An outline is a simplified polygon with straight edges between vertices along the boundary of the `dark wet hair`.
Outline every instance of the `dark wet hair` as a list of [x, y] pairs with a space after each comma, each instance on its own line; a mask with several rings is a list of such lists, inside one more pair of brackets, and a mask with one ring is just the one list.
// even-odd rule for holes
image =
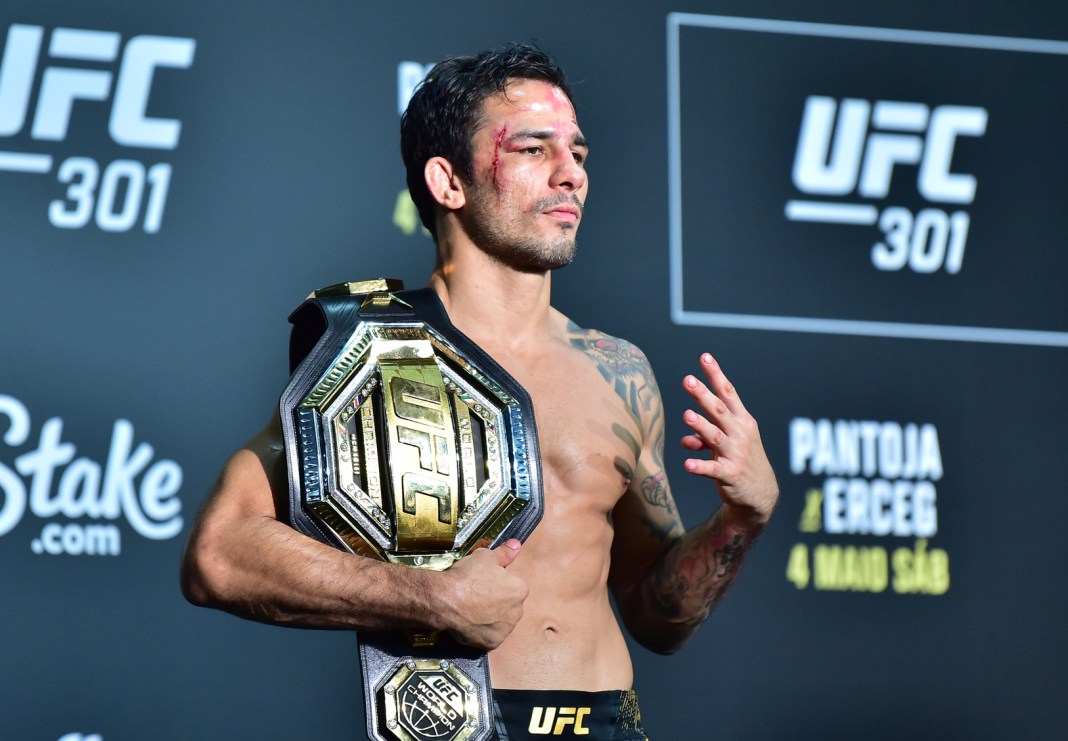
[[477, 55], [448, 58], [435, 65], [415, 91], [401, 120], [401, 148], [407, 175], [409, 193], [418, 209], [422, 223], [435, 236], [435, 202], [425, 183], [424, 168], [430, 158], [440, 156], [449, 161], [466, 182], [473, 182], [472, 138], [480, 124], [485, 99], [504, 92], [511, 80], [541, 80], [561, 89], [571, 99], [571, 94], [564, 72], [550, 56], [532, 45], [510, 44], [498, 50], [487, 50]]

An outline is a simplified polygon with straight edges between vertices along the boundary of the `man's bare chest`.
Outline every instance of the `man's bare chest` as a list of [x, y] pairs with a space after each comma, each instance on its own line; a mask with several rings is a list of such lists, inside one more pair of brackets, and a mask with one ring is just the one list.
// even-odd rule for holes
[[609, 509], [623, 492], [635, 467], [641, 445], [639, 429], [625, 402], [598, 371], [595, 365], [578, 352], [555, 364], [521, 372], [520, 381], [533, 398], [543, 470], [548, 496], [553, 496], [554, 490], [579, 492], [605, 500], [602, 505]]

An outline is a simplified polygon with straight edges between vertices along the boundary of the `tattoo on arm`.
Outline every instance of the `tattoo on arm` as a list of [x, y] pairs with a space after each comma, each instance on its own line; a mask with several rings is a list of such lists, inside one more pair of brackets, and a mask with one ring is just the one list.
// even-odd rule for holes
[[[626, 444], [632, 455], [634, 460], [637, 461], [640, 455], [641, 448], [639, 443], [625, 427], [617, 423], [613, 423], [611, 427], [613, 433]], [[628, 482], [633, 478], [634, 473], [628, 464], [624, 463], [629, 473], [625, 474]], [[619, 464], [617, 461], [617, 469]]]
[[664, 428], [662, 424], [657, 424], [653, 433], [655, 435], [651, 451], [651, 468], [641, 481], [639, 490], [643, 500], [650, 505], [665, 510], [667, 514], [674, 518], [678, 515], [670, 490], [664, 464]]
[[661, 635], [652, 642], [669, 647], [681, 645], [704, 621], [735, 580], [742, 562], [758, 532], [741, 532], [725, 525], [721, 510], [700, 528], [684, 534], [670, 491], [664, 469], [664, 424], [662, 403], [649, 363], [640, 350], [628, 342], [594, 331], [585, 330], [572, 323], [568, 327], [570, 344], [587, 355], [624, 403], [635, 424], [645, 438], [641, 447], [622, 425], [613, 425], [613, 432], [633, 450], [639, 463], [634, 470], [617, 460], [617, 470], [629, 472], [625, 477], [629, 482], [636, 477], [633, 488], [646, 506], [637, 509], [640, 522], [665, 549], [638, 585], [631, 604], [633, 609], [653, 619], [648, 626]]
[[671, 499], [668, 495], [666, 476], [662, 470], [645, 478], [641, 484], [641, 493], [644, 500], [651, 505], [664, 508], [670, 510], [674, 509]]
[[753, 540], [738, 532], [728, 533], [724, 527], [721, 514], [717, 513], [704, 527], [681, 538], [658, 563], [653, 573], [642, 583], [643, 598], [666, 618], [687, 632], [692, 632], [702, 623], [736, 578], [742, 560]]
[[[611, 385], [615, 393], [623, 402], [638, 429], [654, 437], [649, 441], [651, 456], [635, 471], [624, 465], [627, 472], [623, 475], [629, 485], [635, 476], [643, 476], [634, 487], [645, 503], [664, 512], [668, 517], [656, 516], [653, 511], [643, 511], [639, 515], [642, 524], [653, 538], [662, 543], [681, 533], [681, 527], [675, 524], [677, 513], [664, 471], [664, 433], [659, 392], [648, 360], [640, 350], [631, 343], [591, 330], [586, 330], [571, 322], [568, 327], [571, 345], [581, 351], [591, 359], [604, 379]], [[641, 461], [642, 445], [623, 425], [612, 424], [612, 432], [627, 445], [636, 460]], [[621, 461], [617, 459], [616, 468], [622, 472]]]

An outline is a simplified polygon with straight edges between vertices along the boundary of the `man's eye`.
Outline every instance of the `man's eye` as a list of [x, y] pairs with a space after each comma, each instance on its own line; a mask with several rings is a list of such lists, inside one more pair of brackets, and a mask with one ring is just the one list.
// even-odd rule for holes
[[539, 154], [541, 151], [541, 147], [537, 146], [529, 146], [520, 151], [524, 153], [533, 155], [534, 154]]
[[573, 151], [572, 153], [575, 162], [580, 165], [585, 164], [586, 156], [583, 152]]

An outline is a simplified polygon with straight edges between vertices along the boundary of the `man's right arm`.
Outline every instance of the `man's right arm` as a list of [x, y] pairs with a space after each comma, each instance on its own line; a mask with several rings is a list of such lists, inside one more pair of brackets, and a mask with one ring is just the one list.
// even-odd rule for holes
[[492, 551], [481, 549], [460, 560], [445, 572], [435, 572], [387, 563], [346, 553], [301, 534], [280, 520], [278, 515], [288, 498], [287, 478], [278, 417], [228, 461], [195, 521], [182, 561], [181, 578], [182, 592], [192, 604], [218, 608], [246, 618], [275, 624], [338, 629], [445, 630], [463, 643], [487, 650], [499, 645], [519, 621], [527, 591], [524, 581], [505, 570], [518, 555], [519, 541], [510, 541]]

